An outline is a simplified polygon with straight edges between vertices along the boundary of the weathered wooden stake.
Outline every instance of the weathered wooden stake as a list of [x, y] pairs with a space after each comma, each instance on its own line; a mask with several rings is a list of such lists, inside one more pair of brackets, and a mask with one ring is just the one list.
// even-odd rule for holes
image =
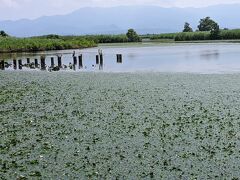
[[34, 65], [35, 63], [35, 68], [38, 68], [38, 59], [35, 59]]
[[27, 64], [30, 64], [30, 58], [27, 58]]
[[103, 54], [101, 52], [100, 57], [100, 64], [99, 69], [102, 70], [103, 68]]
[[61, 68], [62, 66], [62, 60], [61, 56], [58, 56], [58, 67]]
[[96, 55], [96, 64], [99, 64], [99, 55]]
[[75, 56], [73, 56], [73, 69], [76, 70], [77, 62], [77, 57]]
[[41, 62], [40, 61], [41, 66], [41, 70], [46, 70], [45, 59], [44, 55], [43, 57], [42, 55], [40, 60]]
[[3, 59], [0, 63], [0, 69], [3, 70], [5, 69], [5, 63]]
[[20, 58], [18, 61], [18, 69], [21, 70], [22, 68], [22, 60]]
[[14, 58], [13, 63], [13, 67], [15, 71], [17, 68], [17, 62]]
[[51, 57], [51, 68], [54, 68], [54, 64], [55, 66], [54, 61], [54, 57]]
[[83, 62], [82, 53], [79, 57], [78, 55], [79, 65], [79, 69], [83, 68]]
[[117, 54], [117, 63], [122, 63], [122, 54]]

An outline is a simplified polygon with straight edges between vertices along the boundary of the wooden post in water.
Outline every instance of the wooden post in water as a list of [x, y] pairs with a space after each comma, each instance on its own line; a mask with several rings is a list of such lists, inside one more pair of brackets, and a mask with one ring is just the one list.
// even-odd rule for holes
[[78, 56], [79, 64], [79, 69], [83, 68], [83, 60], [82, 56], [83, 58], [82, 54]]
[[98, 66], [99, 62], [99, 55], [96, 55], [96, 63]]
[[100, 57], [100, 64], [99, 69], [102, 70], [103, 68], [103, 54], [101, 52]]
[[22, 68], [22, 60], [20, 58], [18, 61], [18, 69], [21, 70]]
[[43, 56], [41, 56], [40, 61], [41, 66], [41, 70], [46, 70], [45, 59], [45, 57]]
[[55, 66], [54, 61], [54, 57], [51, 57], [51, 68], [54, 68], [54, 64]]
[[27, 58], [27, 64], [30, 64], [30, 58]]
[[76, 70], [77, 62], [77, 57], [75, 56], [73, 56], [73, 69]]
[[122, 54], [117, 54], [117, 63], [122, 63]]
[[35, 63], [35, 68], [38, 68], [38, 59], [35, 59], [34, 65]]
[[3, 59], [0, 63], [0, 69], [3, 70], [5, 69], [5, 63]]
[[17, 68], [17, 62], [14, 58], [13, 63], [13, 69], [16, 70]]
[[58, 56], [58, 67], [61, 68], [62, 66], [62, 57], [60, 56]]

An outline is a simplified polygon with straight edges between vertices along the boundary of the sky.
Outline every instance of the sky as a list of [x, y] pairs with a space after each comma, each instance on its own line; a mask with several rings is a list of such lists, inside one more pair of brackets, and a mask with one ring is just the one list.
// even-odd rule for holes
[[66, 14], [83, 7], [108, 7], [126, 5], [154, 5], [164, 7], [201, 7], [222, 4], [236, 4], [236, 3], [240, 4], [240, 0], [181, 0], [0, 0], [0, 20], [13, 20], [25, 18], [30, 19], [34, 19], [43, 16]]

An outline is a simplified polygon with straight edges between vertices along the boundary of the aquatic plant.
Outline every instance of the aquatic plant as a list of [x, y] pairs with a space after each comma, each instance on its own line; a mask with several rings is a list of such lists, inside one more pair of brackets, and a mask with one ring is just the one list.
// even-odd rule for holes
[[0, 143], [0, 173], [2, 179], [30, 179], [34, 178], [51, 179], [149, 179], [237, 179], [239, 175], [239, 166], [240, 162], [239, 151], [240, 147], [239, 134], [240, 128], [239, 117], [240, 107], [239, 103], [240, 97], [240, 75], [208, 75], [186, 74], [134, 73], [117, 74], [111, 73], [81, 73], [59, 72], [48, 73], [44, 72], [16, 72], [0, 71], [0, 130], [1, 134]]

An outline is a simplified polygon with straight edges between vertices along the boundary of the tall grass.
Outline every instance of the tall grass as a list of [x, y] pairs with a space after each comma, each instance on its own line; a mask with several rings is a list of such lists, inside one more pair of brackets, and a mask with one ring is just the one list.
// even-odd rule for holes
[[125, 34], [113, 35], [90, 35], [72, 36], [62, 36], [51, 34], [53, 35], [49, 35], [36, 37], [37, 38], [57, 39], [70, 40], [74, 39], [77, 40], [85, 39], [90, 41], [94, 41], [96, 43], [123, 43], [128, 42], [128, 39], [126, 35]]
[[209, 40], [211, 39], [210, 34], [210, 32], [184, 32], [176, 34], [175, 39], [174, 37], [175, 41], [189, 41], [204, 40]]
[[96, 42], [82, 38], [77, 39], [71, 38], [73, 39], [62, 39], [54, 38], [56, 39], [46, 38], [37, 38], [39, 37], [31, 38], [17, 38], [9, 37], [3, 38], [4, 37], [0, 38], [0, 52], [27, 52], [36, 51], [53, 50], [74, 49], [91, 47], [96, 46]]
[[118, 35], [90, 35], [82, 36], [85, 38], [89, 40], [92, 40], [97, 43], [123, 43], [128, 42], [128, 39], [126, 35], [122, 34]]
[[240, 39], [240, 29], [234, 29], [232, 30], [222, 30], [220, 33], [221, 40], [222, 39], [227, 40], [228, 39], [232, 40], [236, 39]]
[[162, 34], [153, 34], [143, 35], [142, 38], [150, 38], [151, 40], [164, 39], [174, 39], [177, 33], [164, 33]]
[[[152, 40], [161, 39], [173, 39], [176, 41], [189, 41], [206, 40], [211, 40], [211, 37], [210, 32], [203, 32], [197, 31], [199, 32], [189, 32], [171, 33], [163, 34], [147, 35], [143, 36]], [[232, 30], [221, 30], [219, 36], [219, 40], [235, 40], [240, 39], [240, 29], [234, 29]]]

